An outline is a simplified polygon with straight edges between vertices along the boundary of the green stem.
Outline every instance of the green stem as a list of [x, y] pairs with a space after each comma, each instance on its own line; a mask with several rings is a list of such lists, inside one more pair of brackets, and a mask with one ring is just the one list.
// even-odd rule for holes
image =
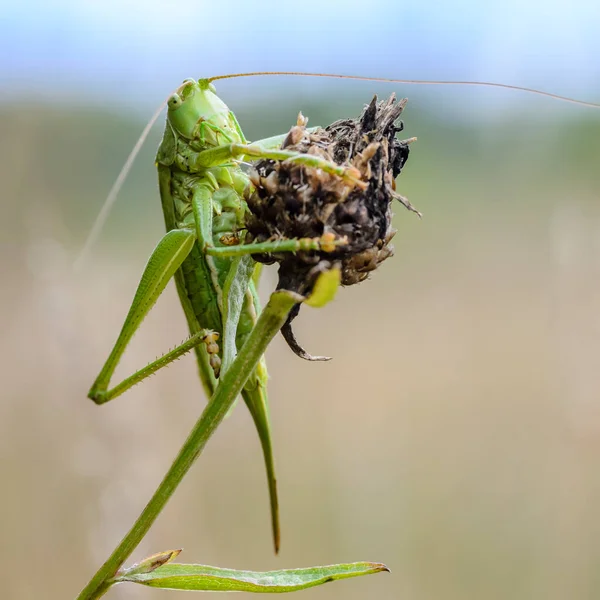
[[282, 290], [273, 293], [251, 334], [241, 349], [237, 357], [225, 374], [215, 392], [156, 491], [130, 530], [110, 556], [78, 596], [76, 600], [94, 600], [104, 595], [112, 584], [112, 579], [146, 534], [187, 472], [200, 454], [208, 440], [226, 415], [241, 391], [244, 385], [272, 339], [284, 324], [292, 307], [303, 299], [296, 294]]

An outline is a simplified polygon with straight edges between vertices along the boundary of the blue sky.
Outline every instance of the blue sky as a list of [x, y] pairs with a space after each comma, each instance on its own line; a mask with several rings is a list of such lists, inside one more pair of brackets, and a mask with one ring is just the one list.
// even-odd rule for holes
[[[394, 77], [484, 79], [538, 87], [597, 100], [600, 90], [600, 2], [575, 0], [570, 4], [549, 0], [457, 0], [452, 3], [384, 0], [342, 1], [227, 1], [180, 0], [171, 2], [152, 0], [30, 0], [0, 8], [0, 98], [14, 97], [25, 92], [56, 99], [94, 95], [107, 102], [133, 107], [140, 102], [155, 105], [182, 79], [244, 70], [318, 70]], [[263, 79], [244, 83], [250, 94], [281, 85], [281, 81]]]

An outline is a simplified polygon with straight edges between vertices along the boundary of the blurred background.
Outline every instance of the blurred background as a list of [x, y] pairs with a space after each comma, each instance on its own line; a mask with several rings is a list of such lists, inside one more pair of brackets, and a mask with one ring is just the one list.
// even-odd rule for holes
[[[297, 359], [278, 338], [269, 350], [270, 389], [283, 525], [282, 552], [272, 555], [265, 479], [257, 438], [243, 404], [225, 422], [132, 559], [168, 548], [184, 547], [183, 561], [261, 570], [360, 560], [385, 561], [394, 572], [302, 592], [304, 599], [592, 599], [600, 596], [600, 112], [516, 92], [272, 77], [218, 82], [218, 89], [251, 140], [287, 130], [301, 109], [315, 125], [358, 114], [374, 93], [410, 97], [404, 116], [406, 136], [419, 137], [397, 186], [425, 215], [421, 221], [397, 206], [395, 253], [365, 284], [341, 291], [333, 306], [302, 310], [295, 333], [310, 352], [334, 356], [330, 363], [310, 364]], [[600, 102], [600, 4], [590, 1], [497, 0], [407, 4], [390, 0], [285, 3], [273, 2], [32, 0], [0, 6], [0, 270], [0, 356], [2, 387], [0, 406], [0, 568], [4, 599], [73, 598], [108, 555], [149, 498], [206, 402], [190, 355], [101, 409], [85, 396], [117, 336], [146, 260], [163, 231], [153, 158], [163, 125], [154, 128], [82, 273], [73, 273], [72, 264], [117, 173], [151, 113], [182, 79], [251, 70], [307, 70], [421, 79], [481, 79], [524, 85]], [[171, 285], [134, 339], [117, 374], [125, 376], [185, 338], [187, 329]], [[110, 592], [110, 598], [173, 598], [177, 593], [123, 586]], [[265, 298], [276, 282], [270, 270], [261, 291]]]

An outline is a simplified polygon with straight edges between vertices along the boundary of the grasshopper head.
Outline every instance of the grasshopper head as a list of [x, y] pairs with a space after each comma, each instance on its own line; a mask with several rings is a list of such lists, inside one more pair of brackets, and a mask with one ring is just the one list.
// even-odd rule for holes
[[[223, 130], [228, 137], [233, 136], [232, 141], [237, 141], [237, 133], [230, 117], [230, 111], [226, 104], [216, 95], [214, 86], [207, 80], [201, 80], [186, 79], [168, 101], [168, 120], [176, 132], [185, 138], [191, 140], [201, 136], [208, 145], [216, 145], [222, 142], [215, 139], [210, 135], [206, 135], [217, 128]], [[204, 128], [201, 134], [200, 125], [204, 122], [209, 122], [214, 128]]]

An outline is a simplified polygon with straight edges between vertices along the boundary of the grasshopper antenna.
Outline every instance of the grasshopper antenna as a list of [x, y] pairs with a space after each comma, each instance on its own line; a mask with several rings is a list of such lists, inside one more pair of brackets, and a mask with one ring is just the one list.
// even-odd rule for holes
[[216, 76], [208, 79], [212, 82], [217, 80], [230, 79], [244, 77], [279, 75], [307, 77], [316, 77], [346, 79], [365, 81], [417, 85], [462, 85], [500, 88], [523, 92], [537, 95], [590, 108], [600, 109], [600, 104], [581, 100], [536, 89], [515, 85], [483, 81], [437, 80], [424, 80], [402, 79], [336, 74], [317, 73], [309, 72], [279, 71], [260, 71], [256, 72], [239, 73]]
[[143, 130], [124, 164], [98, 214], [81, 250], [78, 255], [72, 267], [76, 273], [80, 271], [105, 224], [110, 212], [139, 152], [148, 136], [150, 131], [165, 107], [168, 100], [164, 100], [155, 112]]

